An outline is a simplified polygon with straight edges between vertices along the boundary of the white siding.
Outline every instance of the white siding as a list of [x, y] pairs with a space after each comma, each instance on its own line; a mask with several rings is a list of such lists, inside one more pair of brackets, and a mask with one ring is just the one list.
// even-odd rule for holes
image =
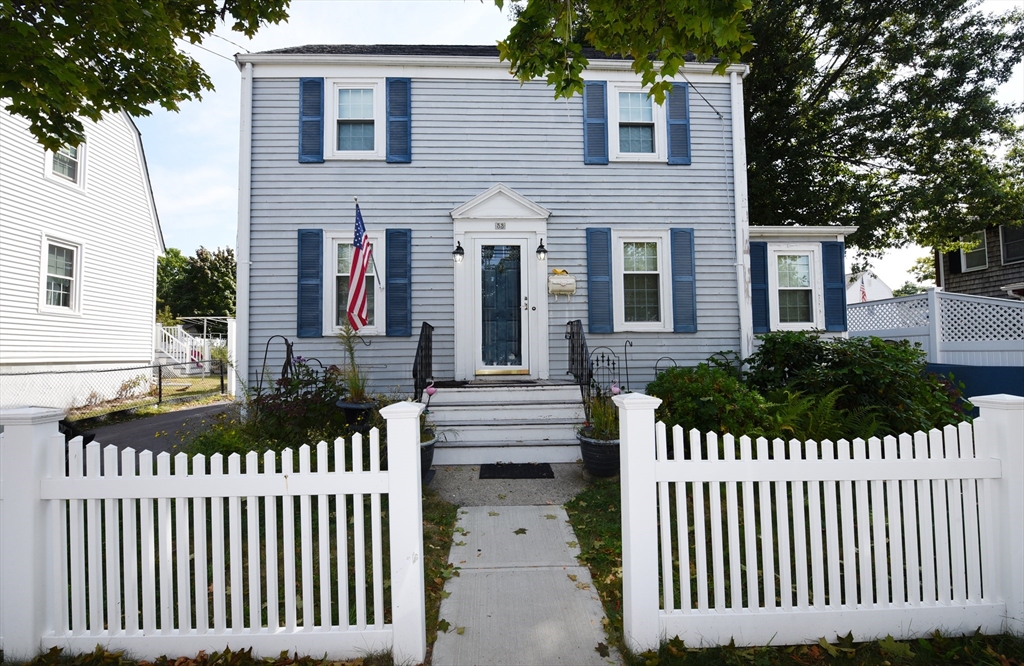
[[[98, 124], [86, 121], [85, 186], [81, 189], [45, 177], [45, 153], [29, 132], [27, 121], [0, 111], [0, 366], [6, 371], [69, 364], [150, 362], [153, 353], [152, 336], [155, 307], [155, 261], [162, 247], [134, 130], [123, 115], [110, 115]], [[81, 245], [81, 306], [78, 314], [57, 314], [39, 311], [44, 235]]]
[[[454, 377], [453, 223], [449, 212], [500, 182], [551, 211], [545, 243], [549, 249], [548, 268], [564, 268], [578, 278], [578, 293], [571, 299], [549, 297], [550, 378], [567, 379], [566, 321], [587, 318], [585, 228], [590, 227], [643, 228], [693, 227], [695, 231], [698, 334], [626, 333], [587, 336], [591, 348], [607, 344], [621, 354], [626, 338], [635, 343], [629, 353], [631, 388], [640, 390], [652, 376], [656, 359], [667, 354], [683, 365], [693, 365], [719, 350], [739, 349], [739, 315], [736, 289], [729, 87], [726, 78], [719, 84], [699, 84], [702, 94], [725, 116], [721, 120], [701, 97], [691, 93], [693, 165], [679, 166], [651, 163], [613, 163], [606, 166], [583, 165], [582, 99], [556, 100], [544, 83], [520, 84], [514, 81], [439, 79], [412, 79], [412, 164], [330, 160], [322, 164], [299, 164], [297, 160], [298, 79], [256, 78], [253, 95], [251, 209], [250, 369], [261, 372], [267, 339], [278, 333], [296, 339], [296, 229], [352, 230], [352, 197], [357, 195], [368, 229], [411, 228], [413, 249], [413, 337], [405, 338], [374, 337], [359, 351], [360, 361], [370, 366], [374, 390], [410, 389], [417, 330], [423, 320], [434, 325], [434, 376], [439, 379]], [[296, 340], [295, 353], [333, 364], [341, 360], [341, 346], [332, 338]], [[266, 362], [272, 374], [281, 366], [282, 345], [274, 344]]]

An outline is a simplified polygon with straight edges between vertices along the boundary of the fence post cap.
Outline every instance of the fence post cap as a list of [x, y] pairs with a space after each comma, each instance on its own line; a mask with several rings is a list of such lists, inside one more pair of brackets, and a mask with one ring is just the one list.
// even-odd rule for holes
[[969, 398], [970, 402], [976, 406], [992, 409], [1015, 410], [1019, 410], [1024, 409], [1024, 397], [1007, 394], [994, 394], [996, 395], [977, 396]]
[[55, 422], [64, 418], [65, 414], [65, 410], [43, 407], [21, 407], [17, 408], [0, 409], [0, 424], [7, 426], [17, 426], [36, 425], [51, 422]]
[[408, 401], [397, 402], [380, 409], [380, 413], [385, 419], [394, 418], [407, 418], [418, 417], [426, 407], [423, 403]]
[[663, 401], [659, 398], [641, 393], [628, 393], [616, 395], [612, 397], [613, 402], [619, 407], [626, 410], [641, 409], [656, 409]]

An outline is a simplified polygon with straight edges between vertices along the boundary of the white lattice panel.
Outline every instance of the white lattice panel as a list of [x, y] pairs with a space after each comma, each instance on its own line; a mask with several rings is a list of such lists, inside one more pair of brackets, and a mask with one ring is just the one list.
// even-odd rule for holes
[[848, 306], [848, 330], [853, 331], [866, 331], [926, 327], [929, 321], [928, 301], [925, 295], [852, 305]]
[[940, 294], [939, 305], [941, 316], [941, 341], [946, 342], [1003, 341], [1024, 340], [1024, 303], [1000, 299], [969, 297], [947, 294]]

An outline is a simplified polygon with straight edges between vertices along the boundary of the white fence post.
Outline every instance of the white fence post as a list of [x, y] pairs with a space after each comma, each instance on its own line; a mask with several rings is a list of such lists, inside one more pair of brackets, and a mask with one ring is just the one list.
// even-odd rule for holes
[[387, 422], [387, 446], [389, 486], [389, 526], [391, 557], [393, 656], [396, 663], [420, 663], [425, 659], [426, 645], [424, 570], [423, 559], [422, 493], [420, 459], [420, 431], [419, 416], [426, 406], [416, 402], [399, 402], [379, 410]]
[[1002, 478], [993, 484], [995, 490], [989, 496], [989, 516], [985, 518], [988, 522], [989, 545], [995, 551], [987, 558], [996, 568], [998, 584], [996, 594], [1006, 605], [1005, 631], [1019, 636], [1024, 634], [1024, 568], [1021, 564], [1021, 555], [1024, 551], [1024, 429], [1024, 397], [1001, 394], [971, 398], [971, 402], [980, 408], [980, 417], [976, 422], [975, 444], [979, 458], [995, 458], [1001, 461]]
[[620, 421], [620, 470], [622, 501], [621, 513], [622, 527], [623, 577], [623, 609], [624, 639], [629, 648], [639, 651], [657, 648], [660, 642], [656, 487], [655, 476], [655, 423], [654, 410], [663, 402], [656, 397], [633, 393], [614, 396], [613, 400], [619, 409]]
[[229, 394], [233, 399], [238, 395], [239, 391], [238, 383], [239, 379], [236, 369], [237, 323], [235, 318], [229, 318], [227, 321], [227, 337], [226, 341], [228, 356], [228, 368], [226, 371], [228, 375], [228, 386]]
[[939, 294], [938, 290], [933, 287], [927, 290], [928, 306], [929, 318], [928, 322], [929, 336], [928, 359], [929, 363], [941, 363], [941, 316]]
[[46, 472], [47, 451], [51, 438], [59, 435], [58, 422], [64, 415], [63, 411], [47, 408], [30, 407], [0, 411], [0, 422], [5, 428], [0, 442], [0, 562], [0, 643], [6, 660], [32, 658], [41, 651], [41, 638], [47, 627], [46, 606], [49, 584], [46, 567], [53, 565], [46, 546], [49, 523], [45, 504], [40, 498], [41, 480]]

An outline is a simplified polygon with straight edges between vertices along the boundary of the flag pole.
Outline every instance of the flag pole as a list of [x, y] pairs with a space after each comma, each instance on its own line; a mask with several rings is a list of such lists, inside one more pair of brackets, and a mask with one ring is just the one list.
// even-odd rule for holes
[[[381, 282], [374, 257], [372, 255], [372, 249], [371, 254], [370, 260], [373, 268], [377, 286], [379, 290], [383, 290], [384, 286]], [[358, 207], [358, 197], [353, 197], [355, 205]]]

